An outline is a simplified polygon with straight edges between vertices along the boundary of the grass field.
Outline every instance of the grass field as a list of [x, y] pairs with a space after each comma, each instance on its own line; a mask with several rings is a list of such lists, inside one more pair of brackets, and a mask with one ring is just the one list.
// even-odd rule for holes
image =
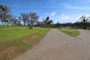
[[13, 26], [0, 26], [0, 60], [8, 60], [16, 56], [21, 53], [22, 53], [28, 49], [32, 46], [38, 43], [42, 37], [44, 37], [47, 32], [48, 32], [49, 28], [34, 28], [30, 30], [30, 29], [27, 28], [29, 27], [23, 27], [17, 26], [19, 27]]
[[70, 36], [75, 37], [79, 35], [80, 33], [80, 32], [75, 30], [69, 29], [58, 29], [62, 32], [64, 32], [64, 33], [69, 35]]

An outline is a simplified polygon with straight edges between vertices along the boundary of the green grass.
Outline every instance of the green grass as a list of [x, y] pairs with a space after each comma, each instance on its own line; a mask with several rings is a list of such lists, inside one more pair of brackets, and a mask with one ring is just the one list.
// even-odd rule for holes
[[[0, 53], [4, 51], [4, 50], [8, 50], [8, 48], [13, 47], [18, 47], [16, 48], [11, 48], [14, 49], [16, 52], [13, 52], [12, 56], [14, 56], [15, 55], [15, 56], [20, 53], [24, 52], [25, 51], [33, 45], [37, 43], [36, 42], [40, 41], [40, 39], [44, 37], [47, 32], [48, 32], [49, 28], [41, 28], [37, 27], [39, 28], [28, 29], [28, 27], [13, 26], [12, 26], [0, 26]], [[7, 53], [9, 52], [5, 53], [4, 52], [1, 56], [0, 54], [0, 60], [6, 60], [8, 57], [8, 59], [10, 58], [6, 55], [10, 55], [12, 53]], [[16, 55], [15, 54], [17, 52], [18, 52]]]
[[90, 26], [89, 28], [88, 26], [86, 30], [90, 30]]
[[75, 30], [69, 29], [58, 29], [62, 32], [63, 32], [68, 35], [74, 37], [78, 36], [80, 33], [80, 32]]

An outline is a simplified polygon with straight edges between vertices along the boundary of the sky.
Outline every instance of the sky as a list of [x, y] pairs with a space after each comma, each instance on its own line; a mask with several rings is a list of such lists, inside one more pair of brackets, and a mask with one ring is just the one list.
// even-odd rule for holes
[[40, 17], [39, 20], [41, 21], [47, 17], [47, 16], [51, 17], [49, 18], [52, 19], [54, 23], [58, 23], [56, 22], [62, 23], [73, 22], [71, 23], [78, 21], [79, 21], [79, 17], [84, 15], [89, 16], [90, 14], [90, 0], [0, 0], [0, 4], [6, 5], [10, 7], [11, 11], [11, 14], [18, 17], [18, 15], [19, 17], [21, 13], [26, 13], [33, 12], [37, 13]]

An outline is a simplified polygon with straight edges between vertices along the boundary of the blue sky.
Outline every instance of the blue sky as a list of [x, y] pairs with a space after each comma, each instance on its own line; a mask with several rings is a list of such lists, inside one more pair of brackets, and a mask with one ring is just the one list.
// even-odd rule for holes
[[90, 14], [90, 0], [0, 0], [0, 4], [3, 4], [9, 6], [11, 10], [11, 12], [13, 15], [18, 17], [22, 12], [24, 13], [35, 12], [40, 16], [40, 20], [41, 22], [43, 18], [44, 20], [47, 16], [51, 16], [50, 17], [54, 22], [55, 23], [59, 22], [62, 23], [70, 22], [74, 22], [78, 21], [78, 18], [83, 15], [89, 16]]

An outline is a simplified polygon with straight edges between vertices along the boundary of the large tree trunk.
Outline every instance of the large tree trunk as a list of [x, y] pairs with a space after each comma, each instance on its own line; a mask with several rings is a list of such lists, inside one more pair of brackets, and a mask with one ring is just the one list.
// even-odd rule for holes
[[33, 22], [30, 26], [30, 29], [33, 29]]
[[32, 29], [32, 26], [30, 25], [29, 29]]
[[5, 14], [4, 12], [4, 21], [6, 26], [5, 18], [6, 20]]
[[26, 21], [24, 21], [24, 26], [26, 26]]
[[83, 23], [83, 28], [86, 29], [87, 29], [86, 23]]

